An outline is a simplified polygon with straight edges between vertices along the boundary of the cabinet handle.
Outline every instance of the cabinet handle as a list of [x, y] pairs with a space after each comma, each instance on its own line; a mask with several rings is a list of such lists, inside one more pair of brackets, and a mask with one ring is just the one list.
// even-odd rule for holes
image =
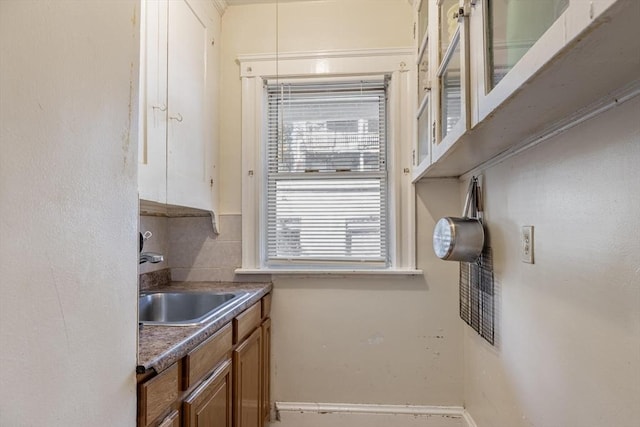
[[178, 122], [182, 122], [183, 120], [183, 118], [179, 112], [176, 116], [171, 116], [170, 115], [169, 120], [176, 120]]
[[152, 109], [156, 110], [156, 109], [161, 111], [163, 112], [167, 110], [167, 108], [165, 104], [161, 104], [160, 106], [156, 105], [152, 106]]

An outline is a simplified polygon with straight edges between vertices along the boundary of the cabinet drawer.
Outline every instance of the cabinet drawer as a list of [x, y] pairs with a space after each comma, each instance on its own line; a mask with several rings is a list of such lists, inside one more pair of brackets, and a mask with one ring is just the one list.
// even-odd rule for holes
[[176, 363], [155, 377], [140, 385], [139, 413], [141, 425], [147, 426], [162, 414], [166, 413], [178, 396], [179, 392], [179, 377], [178, 364]]
[[233, 320], [234, 330], [234, 344], [239, 342], [252, 332], [256, 328], [260, 325], [261, 317], [261, 302], [257, 302]]
[[159, 427], [180, 427], [180, 421], [179, 412], [178, 410], [174, 410], [171, 414], [164, 419], [158, 426]]
[[185, 356], [184, 371], [184, 379], [183, 390], [187, 390], [190, 387], [198, 383], [207, 373], [211, 371], [226, 354], [231, 351], [232, 345], [232, 325], [229, 323]]
[[261, 309], [262, 319], [269, 317], [271, 308], [271, 294], [269, 293], [262, 298], [261, 303]]
[[190, 396], [185, 399], [183, 405], [183, 426], [186, 427], [231, 427], [232, 419], [232, 382], [231, 359], [228, 359], [221, 364], [219, 368], [199, 385]]

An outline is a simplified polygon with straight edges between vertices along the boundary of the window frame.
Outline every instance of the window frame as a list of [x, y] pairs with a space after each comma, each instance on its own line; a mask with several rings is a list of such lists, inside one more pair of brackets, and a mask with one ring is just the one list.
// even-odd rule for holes
[[[387, 130], [388, 82], [386, 76], [374, 78], [369, 77], [356, 80], [337, 78], [331, 81], [312, 82], [293, 79], [268, 81], [265, 90], [265, 96], [270, 100], [275, 88], [277, 98], [284, 102], [290, 98], [285, 94], [290, 87], [293, 99], [304, 99], [312, 92], [314, 98], [321, 97], [324, 101], [343, 99], [345, 89], [356, 97], [364, 82], [368, 105], [375, 105], [378, 110], [377, 117], [383, 120], [381, 133], [379, 128], [376, 133], [381, 136], [376, 157], [376, 170], [338, 171], [321, 171], [311, 174], [301, 173], [300, 171], [280, 173], [269, 168], [269, 162], [276, 160], [268, 156], [273, 156], [274, 130], [278, 123], [269, 120], [280, 116], [281, 103], [275, 104], [271, 101], [267, 103], [267, 125], [270, 130], [263, 142], [267, 147], [264, 162], [266, 182], [282, 180], [290, 182], [307, 182], [311, 185], [322, 183], [336, 182], [344, 184], [348, 181], [354, 184], [363, 180], [381, 182], [379, 205], [381, 214], [379, 232], [381, 239], [375, 240], [380, 243], [381, 255], [378, 259], [352, 258], [338, 254], [296, 258], [277, 257], [272, 251], [277, 247], [278, 240], [268, 232], [276, 225], [269, 221], [269, 209], [273, 209], [279, 193], [267, 185], [264, 189], [267, 208], [265, 214], [267, 226], [260, 232], [264, 233], [262, 242], [265, 246], [265, 258], [262, 263], [267, 267], [285, 267], [313, 265], [346, 268], [350, 267], [387, 268], [390, 261], [388, 239], [389, 227], [388, 216], [388, 171], [387, 158], [388, 134]], [[345, 250], [350, 247], [349, 233], [345, 232]], [[311, 92], [302, 92], [295, 87], [310, 90]], [[356, 218], [345, 219], [345, 225]], [[366, 214], [359, 209], [359, 215]], [[284, 97], [280, 90], [284, 88]], [[335, 122], [327, 121], [327, 125]], [[331, 228], [335, 231], [335, 224]], [[333, 256], [336, 260], [329, 260]], [[309, 145], [309, 149], [315, 148]]]
[[[341, 51], [270, 55], [245, 55], [238, 57], [242, 87], [242, 267], [236, 270], [236, 274], [410, 274], [422, 274], [415, 267], [415, 191], [411, 181], [412, 152], [414, 128], [415, 80], [416, 69], [411, 48], [403, 49], [375, 49], [360, 51]], [[266, 116], [267, 110], [266, 81], [284, 81], [290, 80], [315, 82], [357, 80], [386, 75], [390, 76], [388, 90], [387, 121], [388, 197], [389, 213], [388, 217], [389, 263], [387, 267], [366, 266], [362, 267], [310, 262], [302, 266], [296, 265], [267, 266], [265, 237], [267, 200], [265, 167], [266, 157]]]

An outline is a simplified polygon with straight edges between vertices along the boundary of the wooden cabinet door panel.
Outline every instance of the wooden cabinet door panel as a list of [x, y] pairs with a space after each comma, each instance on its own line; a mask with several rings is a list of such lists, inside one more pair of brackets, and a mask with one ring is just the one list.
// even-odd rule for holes
[[262, 427], [262, 404], [261, 400], [262, 390], [261, 366], [262, 356], [262, 332], [261, 328], [257, 328], [234, 352], [233, 358], [234, 368], [234, 427]]
[[178, 363], [171, 366], [163, 372], [142, 384], [139, 388], [139, 424], [145, 426], [151, 423], [162, 415], [167, 413], [169, 409], [179, 396], [179, 378]]
[[183, 410], [184, 427], [232, 427], [232, 385], [231, 364], [231, 360], [227, 360], [184, 401]]

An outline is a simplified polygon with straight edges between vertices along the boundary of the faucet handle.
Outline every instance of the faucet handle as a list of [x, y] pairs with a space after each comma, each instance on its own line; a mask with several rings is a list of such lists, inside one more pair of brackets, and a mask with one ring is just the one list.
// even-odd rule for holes
[[154, 263], [159, 263], [164, 261], [164, 258], [162, 254], [151, 252], [144, 252], [140, 254], [139, 263], [141, 264], [147, 262]]

